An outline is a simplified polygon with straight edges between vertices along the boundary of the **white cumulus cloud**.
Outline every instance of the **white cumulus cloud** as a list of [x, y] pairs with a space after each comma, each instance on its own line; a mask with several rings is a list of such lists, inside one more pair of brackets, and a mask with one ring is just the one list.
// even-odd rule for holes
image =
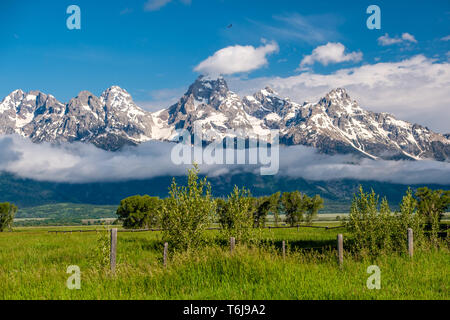
[[319, 46], [314, 49], [310, 55], [306, 55], [302, 60], [300, 64], [300, 68], [304, 68], [305, 66], [315, 64], [313, 63], [318, 62], [323, 65], [327, 65], [333, 63], [338, 63], [350, 61], [357, 62], [361, 61], [363, 54], [360, 52], [355, 52], [345, 53], [346, 48], [343, 44], [339, 43], [332, 43], [330, 42], [325, 45]]
[[231, 89], [242, 95], [250, 94], [268, 85], [272, 87], [282, 95], [290, 98], [299, 103], [306, 101], [316, 101], [331, 89], [338, 87], [346, 88], [352, 98], [358, 101], [363, 108], [374, 111], [391, 113], [401, 119], [427, 126], [436, 131], [444, 133], [450, 132], [450, 107], [450, 97], [448, 88], [450, 88], [450, 62], [439, 62], [421, 55], [416, 56], [396, 62], [381, 62], [350, 68], [344, 68], [330, 74], [322, 74], [311, 72], [305, 72], [299, 75], [284, 78], [278, 77], [257, 78], [249, 80], [234, 78], [228, 80]]
[[258, 69], [268, 64], [267, 56], [279, 50], [278, 44], [275, 42], [270, 42], [256, 48], [249, 45], [245, 46], [237, 45], [224, 48], [216, 52], [198, 65], [193, 69], [198, 72], [210, 75], [229, 75], [237, 73], [247, 72]]

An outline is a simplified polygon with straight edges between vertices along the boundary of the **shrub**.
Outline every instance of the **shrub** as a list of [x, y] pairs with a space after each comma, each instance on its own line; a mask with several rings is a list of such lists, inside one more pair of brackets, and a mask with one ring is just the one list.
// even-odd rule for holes
[[354, 196], [350, 211], [349, 219], [345, 224], [352, 237], [353, 243], [353, 249], [364, 254], [368, 254], [374, 256], [382, 252], [389, 252], [393, 251], [406, 252], [407, 240], [407, 229], [412, 227], [414, 234], [414, 239], [416, 247], [423, 244], [423, 235], [424, 225], [422, 216], [417, 213], [417, 204], [412, 195], [412, 191], [409, 189], [403, 198], [398, 212], [392, 213], [386, 198], [379, 204], [379, 196], [373, 191], [370, 193], [365, 193], [360, 185], [359, 193]]
[[188, 179], [187, 186], [178, 187], [174, 178], [169, 193], [169, 197], [164, 200], [164, 204], [162, 208], [162, 216], [163, 238], [170, 243], [171, 248], [178, 249], [195, 249], [200, 247], [205, 243], [206, 239], [205, 230], [213, 220], [215, 209], [215, 203], [211, 196], [211, 187], [206, 178], [200, 180], [198, 176], [199, 171], [198, 166], [194, 163], [194, 168], [188, 171]]
[[222, 228], [220, 233], [227, 239], [230, 237], [235, 237], [238, 241], [245, 242], [253, 239], [254, 209], [254, 200], [248, 190], [244, 188], [240, 189], [236, 186], [235, 186], [232, 193], [228, 197], [226, 201], [222, 200], [220, 203], [220, 210], [218, 210], [219, 220]]
[[425, 244], [424, 230], [425, 228], [425, 220], [424, 216], [419, 213], [418, 208], [418, 204], [416, 200], [413, 196], [411, 189], [408, 189], [400, 204], [400, 209], [396, 214], [397, 222], [398, 220], [396, 234], [397, 238], [395, 242], [397, 246], [397, 248], [403, 252], [406, 252], [407, 248], [407, 229], [410, 228], [413, 230], [414, 240], [414, 246], [419, 247]]
[[349, 219], [346, 225], [348, 231], [352, 234], [354, 242], [354, 248], [358, 251], [366, 251], [372, 254], [377, 254], [379, 250], [385, 244], [389, 246], [389, 240], [390, 231], [386, 230], [386, 227], [390, 228], [391, 226], [389, 218], [390, 210], [386, 200], [383, 200], [383, 203], [380, 209], [380, 214], [378, 214], [379, 198], [373, 190], [370, 194], [364, 192], [360, 185], [359, 193], [355, 195], [351, 205]]

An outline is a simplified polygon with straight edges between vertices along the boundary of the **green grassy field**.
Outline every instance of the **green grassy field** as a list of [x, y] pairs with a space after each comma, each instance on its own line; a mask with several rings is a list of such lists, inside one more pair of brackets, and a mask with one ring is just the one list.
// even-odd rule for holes
[[[99, 235], [95, 233], [48, 233], [49, 230], [86, 229], [92, 227], [57, 227], [17, 228], [12, 232], [0, 233], [0, 299], [450, 299], [450, 254], [447, 248], [416, 253], [412, 260], [405, 255], [382, 256], [373, 261], [356, 259], [347, 253], [342, 269], [337, 265], [334, 247], [337, 234], [346, 231], [342, 229], [317, 229], [309, 228], [264, 230], [264, 237], [272, 240], [270, 245], [259, 248], [248, 248], [238, 244], [232, 256], [227, 245], [215, 245], [196, 253], [170, 253], [168, 268], [162, 266], [162, 250], [161, 234], [157, 232], [129, 233], [118, 232], [118, 267], [115, 275], [111, 274], [108, 269], [97, 265], [101, 258], [98, 242]], [[78, 265], [81, 270], [81, 290], [69, 290], [66, 286], [67, 275], [66, 270], [69, 265]], [[369, 290], [366, 285], [368, 275], [367, 267], [374, 264], [381, 268], [381, 290]], [[282, 239], [288, 242], [287, 257], [283, 259], [280, 248]], [[319, 251], [299, 248], [320, 246], [330, 248]], [[209, 231], [212, 238], [216, 231]]]

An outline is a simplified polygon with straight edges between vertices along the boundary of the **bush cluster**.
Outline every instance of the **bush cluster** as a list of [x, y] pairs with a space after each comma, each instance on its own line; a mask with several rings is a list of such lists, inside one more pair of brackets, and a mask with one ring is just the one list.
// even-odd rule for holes
[[[438, 233], [440, 225], [439, 220], [443, 213], [447, 208], [450, 202], [445, 199], [446, 192], [440, 190], [432, 191], [427, 188], [422, 188], [418, 189], [414, 197], [412, 190], [408, 189], [399, 206], [399, 210], [393, 212], [390, 208], [388, 202], [385, 198], [380, 202], [379, 196], [373, 191], [366, 194], [361, 186], [359, 192], [355, 195], [351, 206], [349, 218], [345, 225], [351, 236], [353, 250], [364, 254], [373, 255], [377, 255], [383, 252], [407, 252], [407, 229], [411, 228], [413, 231], [415, 247], [422, 247], [431, 244], [436, 246], [439, 244]], [[426, 227], [430, 225], [431, 231], [426, 238]], [[440, 198], [435, 196], [440, 194]], [[434, 209], [439, 206], [439, 210]]]

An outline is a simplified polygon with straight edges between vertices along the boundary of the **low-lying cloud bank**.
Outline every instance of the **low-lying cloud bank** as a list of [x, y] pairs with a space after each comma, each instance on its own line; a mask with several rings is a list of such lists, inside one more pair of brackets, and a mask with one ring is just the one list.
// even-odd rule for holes
[[[136, 147], [129, 147], [117, 152], [104, 151], [92, 145], [81, 143], [67, 143], [56, 146], [48, 143], [35, 144], [26, 138], [14, 136], [0, 136], [0, 171], [12, 173], [20, 177], [43, 181], [77, 183], [118, 181], [142, 179], [148, 179], [161, 176], [178, 176], [186, 174], [187, 165], [175, 165], [171, 160], [172, 143], [154, 141], [142, 144]], [[381, 181], [405, 184], [450, 184], [450, 163], [431, 161], [387, 161], [381, 160], [359, 159], [351, 155], [339, 155], [331, 156], [318, 153], [315, 149], [303, 146], [295, 146], [285, 147], [281, 146], [278, 177], [285, 178], [301, 178], [312, 180], [351, 179]], [[200, 165], [202, 173], [215, 177], [246, 172], [260, 174], [260, 165]]]

